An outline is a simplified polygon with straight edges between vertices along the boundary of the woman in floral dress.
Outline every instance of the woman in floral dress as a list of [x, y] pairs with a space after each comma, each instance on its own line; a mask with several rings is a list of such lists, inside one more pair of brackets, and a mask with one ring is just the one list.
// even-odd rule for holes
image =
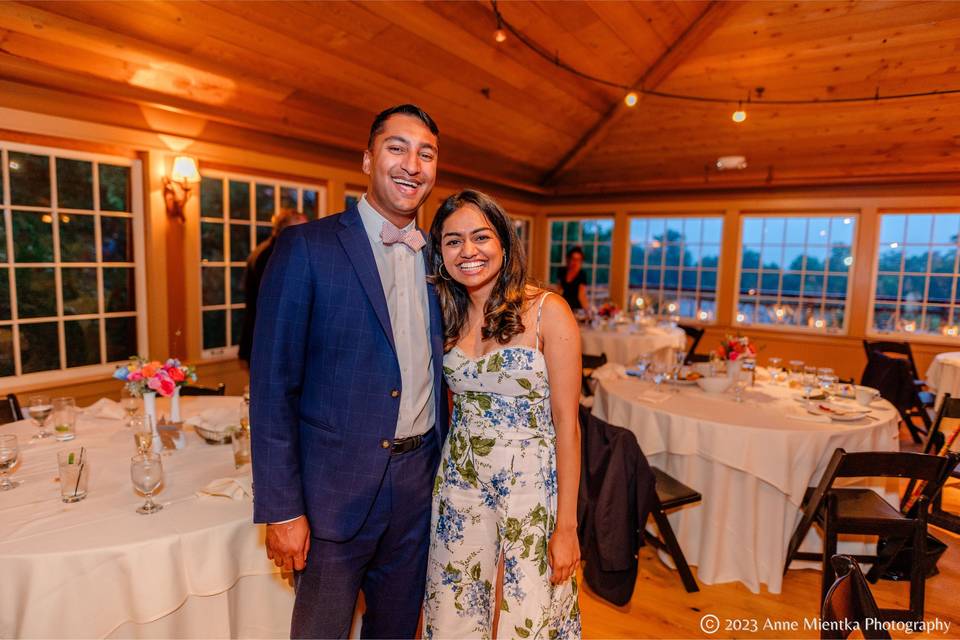
[[435, 278], [445, 322], [444, 374], [454, 397], [454, 412], [434, 490], [430, 553], [425, 601], [424, 633], [426, 638], [580, 638], [581, 629], [575, 574], [580, 559], [576, 527], [576, 506], [581, 458], [577, 417], [581, 362], [579, 335], [575, 318], [564, 300], [527, 283], [526, 258], [510, 219], [490, 197], [468, 189], [448, 198], [439, 209], [431, 229]]

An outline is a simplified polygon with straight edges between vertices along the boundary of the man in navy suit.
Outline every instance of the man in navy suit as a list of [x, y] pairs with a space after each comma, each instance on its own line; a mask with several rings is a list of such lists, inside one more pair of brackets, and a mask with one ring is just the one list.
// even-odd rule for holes
[[416, 631], [425, 583], [432, 487], [447, 426], [447, 403], [442, 387], [442, 326], [437, 294], [427, 279], [429, 265], [423, 232], [415, 227], [415, 214], [435, 185], [439, 130], [429, 115], [414, 105], [401, 105], [380, 113], [373, 123], [362, 167], [369, 180], [366, 196], [344, 212], [285, 230], [279, 237], [260, 287], [251, 369], [251, 414], [256, 523], [267, 523], [266, 551], [279, 567], [296, 570], [296, 597], [291, 628], [291, 637], [346, 638], [359, 591], [365, 592], [364, 637], [412, 638]]

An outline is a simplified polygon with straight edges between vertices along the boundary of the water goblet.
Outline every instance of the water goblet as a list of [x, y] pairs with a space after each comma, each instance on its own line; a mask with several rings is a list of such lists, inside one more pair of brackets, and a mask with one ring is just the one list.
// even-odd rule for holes
[[770, 373], [772, 381], [775, 383], [778, 382], [779, 377], [782, 370], [782, 359], [778, 357], [770, 357], [768, 360], [768, 369]]
[[740, 364], [740, 370], [736, 375], [734, 382], [735, 401], [739, 403], [743, 403], [743, 393], [752, 380], [755, 369], [755, 361], [745, 357]]
[[651, 368], [653, 375], [653, 381], [655, 384], [658, 391], [661, 387], [662, 382], [666, 379], [666, 368], [663, 364], [659, 363], [653, 363]]
[[0, 491], [4, 491], [11, 490], [19, 486], [20, 482], [13, 482], [9, 480], [8, 473], [16, 466], [19, 453], [19, 449], [17, 436], [13, 434], [0, 435]]
[[125, 425], [126, 427], [130, 427], [132, 418], [138, 414], [140, 410], [140, 401], [137, 393], [124, 386], [121, 392], [121, 406], [126, 414]]
[[31, 418], [40, 430], [32, 439], [37, 440], [47, 438], [54, 434], [45, 430], [46, 423], [50, 416], [53, 408], [51, 402], [50, 397], [45, 395], [35, 395], [29, 397], [28, 402], [29, 406], [28, 410]]
[[153, 495], [162, 483], [163, 473], [161, 458], [158, 454], [149, 453], [147, 454], [139, 454], [131, 458], [131, 479], [136, 490], [144, 495], [146, 499], [145, 503], [136, 509], [137, 513], [145, 515], [155, 513], [164, 507], [153, 502]]
[[802, 383], [804, 395], [804, 398], [809, 399], [813, 396], [813, 390], [817, 384], [816, 372], [816, 368], [812, 366], [804, 366], [802, 374]]

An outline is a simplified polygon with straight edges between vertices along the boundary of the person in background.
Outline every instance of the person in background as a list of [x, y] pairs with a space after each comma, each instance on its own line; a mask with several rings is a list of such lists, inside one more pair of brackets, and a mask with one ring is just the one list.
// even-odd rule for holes
[[258, 245], [247, 258], [244, 284], [245, 294], [245, 309], [238, 353], [238, 357], [245, 366], [249, 367], [254, 331], [258, 293], [261, 280], [273, 250], [278, 235], [289, 226], [305, 223], [309, 220], [306, 215], [292, 209], [283, 209], [272, 217], [273, 230], [270, 237]]
[[560, 287], [562, 295], [572, 310], [583, 309], [589, 309], [590, 305], [586, 293], [586, 274], [581, 270], [585, 255], [580, 247], [574, 246], [569, 249], [566, 256], [566, 266], [560, 272]]

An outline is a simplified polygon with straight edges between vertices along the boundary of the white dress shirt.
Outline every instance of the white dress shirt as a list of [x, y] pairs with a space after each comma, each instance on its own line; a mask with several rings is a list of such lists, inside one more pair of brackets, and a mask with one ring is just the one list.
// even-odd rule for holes
[[[435, 416], [428, 298], [424, 250], [414, 252], [402, 242], [384, 246], [380, 235], [385, 219], [367, 201], [365, 195], [358, 202], [358, 209], [374, 255], [386, 299], [401, 376], [401, 389], [399, 413], [395, 437], [402, 438], [426, 433], [434, 424]], [[416, 228], [413, 220], [403, 231]]]

